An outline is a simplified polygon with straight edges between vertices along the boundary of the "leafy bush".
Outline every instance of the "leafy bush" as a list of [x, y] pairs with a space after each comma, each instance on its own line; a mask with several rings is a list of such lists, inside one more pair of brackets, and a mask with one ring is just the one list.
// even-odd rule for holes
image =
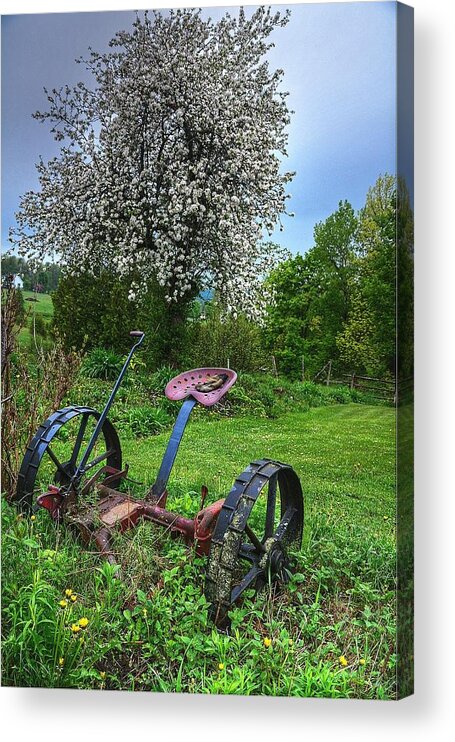
[[123, 428], [127, 428], [134, 437], [145, 437], [156, 434], [161, 432], [170, 425], [172, 418], [163, 409], [149, 405], [145, 405], [140, 407], [134, 407], [127, 410], [118, 418], [118, 423], [117, 427], [121, 430]]
[[88, 350], [98, 347], [104, 347], [121, 354], [128, 352], [131, 346], [129, 332], [133, 329], [142, 329], [146, 334], [146, 339], [141, 351], [149, 369], [153, 369], [164, 362], [180, 360], [186, 340], [187, 326], [185, 320], [190, 306], [182, 302], [170, 305], [165, 302], [162, 288], [151, 281], [141, 301], [132, 301], [129, 297], [132, 277], [120, 278], [108, 271], [104, 271], [97, 277], [88, 272], [77, 276], [63, 275], [60, 279], [57, 290], [52, 294], [55, 329], [64, 340], [67, 347]]
[[32, 317], [30, 321], [30, 325], [31, 333], [35, 332], [35, 334], [43, 338], [46, 338], [48, 334], [48, 325], [41, 314], [36, 314], [34, 318]]
[[187, 364], [194, 367], [215, 366], [226, 367], [229, 360], [229, 365], [239, 371], [256, 371], [263, 365], [263, 356], [261, 342], [261, 332], [260, 327], [242, 315], [235, 317], [223, 317], [217, 307], [208, 305], [206, 310], [207, 314], [206, 318], [192, 324], [190, 331], [191, 344], [187, 356]]
[[101, 348], [96, 348], [89, 353], [85, 358], [81, 370], [82, 374], [89, 378], [95, 378], [114, 381], [118, 376], [124, 363], [123, 358], [112, 351]]
[[150, 391], [159, 394], [164, 394], [164, 390], [167, 384], [178, 372], [168, 365], [164, 365], [147, 377], [147, 385]]

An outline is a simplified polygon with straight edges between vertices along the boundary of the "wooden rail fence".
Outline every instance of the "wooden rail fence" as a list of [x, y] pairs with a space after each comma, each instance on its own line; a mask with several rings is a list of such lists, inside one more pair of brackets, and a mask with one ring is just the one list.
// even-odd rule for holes
[[381, 399], [393, 403], [396, 401], [396, 381], [392, 380], [360, 375], [355, 373], [348, 374], [344, 373], [340, 373], [338, 378], [333, 377], [332, 361], [329, 361], [315, 376], [313, 380], [326, 385], [340, 385], [349, 386], [350, 389], [356, 389], [364, 392], [377, 399]]

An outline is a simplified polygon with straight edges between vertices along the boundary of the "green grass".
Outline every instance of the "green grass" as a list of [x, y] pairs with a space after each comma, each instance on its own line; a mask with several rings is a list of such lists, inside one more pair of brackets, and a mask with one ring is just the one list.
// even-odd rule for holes
[[[36, 312], [43, 315], [44, 318], [48, 320], [52, 318], [53, 314], [53, 303], [50, 294], [38, 293], [23, 290], [22, 293], [27, 306], [35, 307]], [[33, 299], [36, 298], [37, 302], [28, 301], [29, 299]]]
[[[210, 623], [202, 587], [205, 561], [150, 523], [116, 537], [115, 545], [122, 570], [120, 579], [113, 579], [113, 570], [81, 546], [66, 529], [54, 527], [43, 510], [33, 520], [21, 518], [4, 502], [3, 507], [3, 684], [188, 692], [377, 698], [395, 698], [395, 411], [388, 407], [347, 404], [316, 408], [271, 419], [247, 417], [197, 419], [188, 425], [170, 482], [168, 507], [191, 515], [198, 509], [200, 485], [207, 484], [212, 501], [227, 494], [234, 478], [250, 460], [264, 456], [291, 463], [301, 478], [305, 499], [305, 526], [302, 550], [296, 555], [298, 568], [290, 584], [278, 595], [266, 590], [254, 599], [250, 595], [231, 614], [231, 635], [217, 632]], [[123, 441], [124, 460], [130, 463], [130, 476], [145, 482], [140, 491], [153, 481], [169, 434], [161, 434], [148, 439]], [[76, 603], [59, 608], [66, 587], [77, 592]], [[89, 619], [88, 627], [73, 634], [70, 628], [81, 616]]]
[[[33, 312], [37, 315], [41, 315], [46, 323], [50, 323], [53, 316], [53, 303], [50, 294], [38, 293], [23, 290], [22, 293], [24, 300], [26, 310], [29, 314], [26, 326], [20, 330], [18, 338], [20, 346], [23, 348], [29, 345], [32, 337], [32, 332]], [[36, 298], [38, 301], [28, 301]]]

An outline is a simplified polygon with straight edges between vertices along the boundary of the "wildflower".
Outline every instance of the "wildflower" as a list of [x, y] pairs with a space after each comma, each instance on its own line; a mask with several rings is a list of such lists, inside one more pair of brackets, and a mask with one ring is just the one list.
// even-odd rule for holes
[[74, 602], [78, 599], [77, 598], [76, 594], [72, 594], [70, 597], [71, 602], [75, 603]]
[[80, 627], [84, 628], [88, 626], [89, 621], [86, 617], [82, 617], [84, 618], [79, 619], [78, 623]]
[[62, 657], [60, 657], [58, 661], [58, 663], [59, 667], [63, 667], [64, 663], [64, 658]]
[[143, 610], [143, 617], [146, 618], [147, 618], [148, 613], [147, 608], [144, 607]]
[[81, 629], [81, 628], [78, 624], [74, 624], [74, 622], [71, 626], [71, 630], [74, 634], [80, 631]]
[[106, 677], [106, 672], [104, 671], [100, 671], [100, 676], [101, 680], [104, 680]]
[[220, 671], [221, 671], [225, 669], [225, 667], [224, 663], [220, 662], [218, 665], [219, 672]]
[[339, 658], [339, 662], [342, 667], [346, 667], [348, 664], [348, 662], [345, 656], [343, 655], [342, 654]]
[[292, 647], [294, 643], [292, 638], [290, 638], [288, 642], [290, 644], [288, 645]]
[[264, 646], [267, 648], [271, 647], [272, 641], [269, 637], [265, 637], [263, 640]]
[[63, 608], [66, 608], [68, 604], [67, 600], [65, 599], [63, 599], [59, 601], [59, 606]]
[[30, 519], [31, 521], [35, 521], [36, 520], [36, 516], [35, 515], [31, 515]]
[[364, 660], [363, 658], [359, 660], [359, 664], [361, 665], [365, 665], [365, 661], [366, 663], [365, 658]]
[[65, 589], [65, 594], [67, 597], [71, 597], [73, 594], [73, 590], [69, 588]]

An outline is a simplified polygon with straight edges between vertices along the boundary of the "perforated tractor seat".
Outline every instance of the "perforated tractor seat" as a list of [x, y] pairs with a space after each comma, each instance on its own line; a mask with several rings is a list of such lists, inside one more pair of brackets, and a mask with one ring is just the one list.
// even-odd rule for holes
[[191, 395], [201, 404], [205, 406], [212, 406], [221, 399], [235, 382], [237, 378], [236, 372], [230, 369], [213, 368], [199, 368], [184, 372], [173, 378], [167, 385], [165, 389], [165, 394], [167, 398], [173, 401], [177, 401], [182, 400]]

